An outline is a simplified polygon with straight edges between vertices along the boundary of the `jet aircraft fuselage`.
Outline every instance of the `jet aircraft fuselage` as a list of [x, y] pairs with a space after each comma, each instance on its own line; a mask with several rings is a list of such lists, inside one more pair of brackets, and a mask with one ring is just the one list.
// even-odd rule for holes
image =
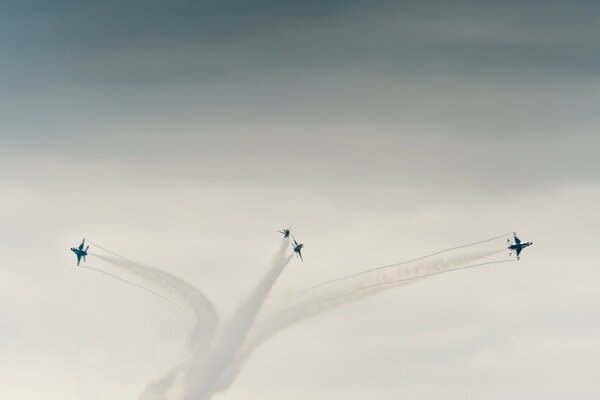
[[298, 243], [294, 238], [292, 243], [293, 247], [293, 250], [302, 261], [303, 261], [301, 251], [304, 245], [302, 243]]
[[79, 266], [82, 257], [84, 261], [85, 263], [85, 257], [86, 257], [88, 253], [87, 252], [89, 248], [89, 246], [85, 247], [85, 250], [84, 248], [85, 240], [84, 238], [79, 247], [74, 247], [70, 249], [70, 250], [76, 254], [77, 258], [77, 266]]
[[[508, 248], [509, 250], [513, 250], [516, 252], [517, 260], [520, 259], [520, 254], [523, 249], [533, 244], [533, 242], [521, 242], [521, 240], [517, 237], [515, 232], [514, 237], [514, 243], [509, 245]], [[506, 240], [510, 243], [508, 239]]]

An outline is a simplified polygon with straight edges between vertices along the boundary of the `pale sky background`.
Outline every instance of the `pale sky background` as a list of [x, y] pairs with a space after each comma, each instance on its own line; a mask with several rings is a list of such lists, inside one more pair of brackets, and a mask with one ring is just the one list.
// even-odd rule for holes
[[264, 1], [6, 1], [0, 4], [0, 399], [135, 400], [149, 379], [162, 374], [180, 358], [187, 332], [181, 316], [153, 296], [88, 270], [76, 270], [70, 248], [85, 237], [136, 260], [178, 274], [206, 292], [225, 320], [258, 281], [281, 238], [276, 231], [292, 222], [295, 235], [305, 243], [304, 263], [293, 262], [285, 272], [277, 292], [376, 266], [516, 230], [535, 245], [524, 251], [522, 261], [441, 276], [334, 310], [281, 333], [254, 355], [231, 390], [218, 400], [507, 399], [600, 399], [600, 276], [598, 250], [600, 235], [600, 51], [600, 5], [585, 1], [462, 1], [452, 2]]

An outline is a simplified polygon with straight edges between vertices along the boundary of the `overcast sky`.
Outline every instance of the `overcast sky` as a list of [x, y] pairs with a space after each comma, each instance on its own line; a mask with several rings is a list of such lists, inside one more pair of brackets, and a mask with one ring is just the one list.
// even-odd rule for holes
[[418, 2], [300, 1], [13, 1], [0, 2], [0, 397], [9, 399], [126, 400], [137, 398], [148, 380], [170, 368], [182, 354], [188, 327], [178, 314], [153, 297], [88, 270], [74, 270], [74, 256], [67, 250], [85, 237], [131, 258], [182, 276], [207, 293], [225, 320], [257, 282], [280, 241], [277, 230], [292, 223], [296, 236], [306, 244], [304, 264], [294, 262], [286, 269], [277, 293], [325, 279], [515, 230], [536, 244], [524, 252], [521, 262], [450, 274], [337, 309], [285, 331], [256, 352], [233, 387], [218, 399], [466, 399], [597, 399], [600, 362], [600, 300], [597, 244], [600, 237], [600, 116], [600, 8], [592, 1], [428, 1]]

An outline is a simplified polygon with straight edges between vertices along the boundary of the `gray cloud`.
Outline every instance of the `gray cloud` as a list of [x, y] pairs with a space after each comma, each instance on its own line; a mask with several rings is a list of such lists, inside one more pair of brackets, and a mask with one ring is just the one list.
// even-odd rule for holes
[[438, 1], [413, 3], [371, 2], [367, 5], [360, 2], [278, 2], [268, 1], [188, 2], [138, 1], [93, 3], [71, 2], [6, 4], [3, 11], [6, 33], [3, 46], [16, 75], [23, 79], [22, 68], [35, 80], [53, 77], [61, 82], [90, 83], [135, 86], [162, 83], [233, 79], [277, 72], [344, 70], [350, 68], [368, 69], [386, 74], [411, 73], [417, 75], [434, 72], [461, 76], [474, 73], [514, 79], [515, 75], [539, 73], [595, 74], [598, 64], [595, 42], [598, 32], [596, 6], [586, 2], [461, 2], [449, 4]]

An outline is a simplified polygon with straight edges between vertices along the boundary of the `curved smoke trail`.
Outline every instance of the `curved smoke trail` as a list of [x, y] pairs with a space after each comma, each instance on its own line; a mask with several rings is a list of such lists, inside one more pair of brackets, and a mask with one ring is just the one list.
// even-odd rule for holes
[[[188, 340], [188, 348], [191, 354], [207, 352], [218, 324], [218, 315], [212, 303], [201, 291], [189, 283], [173, 275], [159, 269], [139, 264], [88, 240], [90, 244], [112, 255], [106, 256], [99, 254], [89, 254], [124, 270], [135, 276], [164, 294], [159, 296], [178, 300], [194, 318], [194, 326]], [[166, 399], [169, 391], [176, 386], [176, 382], [181, 379], [181, 375], [187, 360], [172, 369], [162, 377], [150, 382], [141, 396], [142, 399], [153, 400], [161, 400]], [[153, 293], [153, 290], [133, 284]]]
[[[258, 347], [265, 343], [279, 332], [308, 318], [313, 317], [342, 305], [357, 301], [390, 289], [404, 286], [437, 275], [487, 265], [515, 261], [513, 260], [501, 260], [469, 264], [506, 250], [502, 249], [456, 256], [440, 260], [433, 260], [423, 261], [426, 257], [421, 257], [412, 261], [415, 265], [392, 270], [388, 267], [371, 269], [366, 273], [355, 274], [341, 279], [331, 280], [324, 284], [315, 286], [304, 299], [293, 305], [276, 312], [257, 323], [228, 374], [230, 380], [235, 379], [239, 369]], [[407, 261], [393, 265], [407, 265]], [[468, 246], [461, 246], [453, 249], [463, 248]]]
[[208, 400], [217, 392], [223, 389], [221, 382], [227, 379], [226, 375], [235, 361], [248, 335], [260, 310], [277, 279], [291, 259], [293, 255], [284, 255], [290, 240], [286, 239], [282, 243], [278, 252], [273, 260], [272, 265], [251, 294], [236, 312], [230, 322], [223, 330], [210, 354], [199, 357], [195, 360], [190, 371], [189, 382], [190, 386], [185, 391], [184, 400]]
[[190, 346], [198, 346], [208, 342], [214, 333], [218, 322], [218, 316], [213, 305], [203, 293], [191, 284], [175, 276], [156, 268], [147, 266], [133, 262], [122, 257], [105, 256], [100, 254], [89, 254], [95, 257], [116, 266], [133, 275], [162, 292], [168, 297], [178, 299], [197, 319], [197, 324], [193, 334], [190, 340]]
[[[303, 320], [348, 303], [354, 302], [389, 289], [399, 287], [440, 274], [487, 265], [512, 261], [504, 260], [475, 263], [479, 260], [505, 250], [475, 252], [433, 260], [434, 256], [492, 241], [507, 235], [496, 237], [444, 250], [414, 259], [371, 269], [336, 279], [329, 280], [302, 292], [303, 297], [295, 304], [285, 308], [257, 322], [256, 318], [276, 281], [293, 255], [285, 255], [289, 240], [284, 240], [269, 269], [248, 298], [243, 302], [230, 321], [217, 332], [218, 317], [210, 301], [192, 285], [166, 272], [138, 264], [118, 254], [91, 243], [95, 246], [109, 253], [110, 257], [99, 255], [95, 256], [121, 268], [152, 285], [168, 297], [176, 297], [192, 310], [196, 318], [196, 325], [190, 340], [188, 357], [162, 377], [148, 384], [140, 400], [210, 400], [215, 394], [228, 388], [235, 379], [244, 363], [258, 347], [282, 330]], [[132, 283], [101, 270], [97, 270], [129, 283]], [[132, 284], [161, 296], [149, 289]]]

